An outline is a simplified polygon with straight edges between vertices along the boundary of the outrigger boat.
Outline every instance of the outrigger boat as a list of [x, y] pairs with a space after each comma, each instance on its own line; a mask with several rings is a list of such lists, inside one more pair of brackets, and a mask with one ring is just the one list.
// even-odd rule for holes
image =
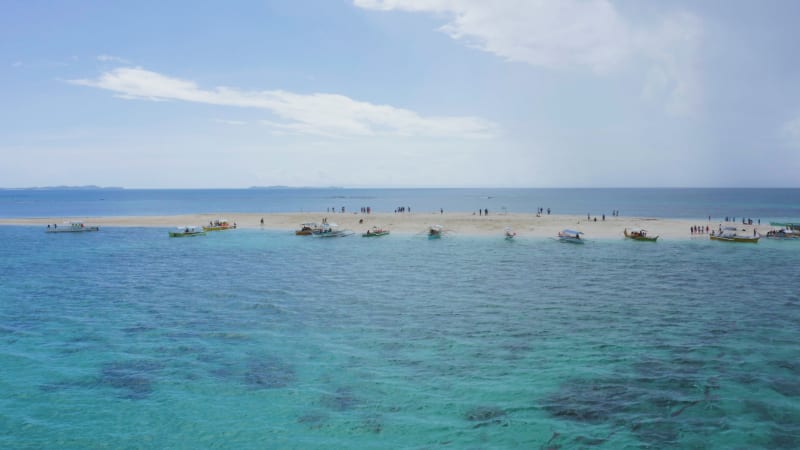
[[631, 229], [630, 232], [625, 228], [624, 233], [625, 237], [631, 239], [641, 241], [647, 241], [654, 242], [658, 239], [659, 235], [653, 236], [648, 236], [646, 230], [642, 229]]
[[336, 224], [332, 224], [324, 223], [319, 229], [314, 231], [312, 235], [314, 237], [324, 238], [339, 237], [344, 237], [352, 235], [354, 231], [348, 230], [342, 230], [338, 229]]
[[390, 232], [388, 229], [384, 229], [376, 226], [374, 226], [361, 235], [363, 236], [361, 237], [377, 237], [384, 236], [390, 234]]
[[184, 227], [178, 227], [176, 231], [170, 231], [169, 234], [170, 237], [184, 237], [201, 236], [206, 234], [202, 227], [190, 226], [186, 226]]
[[317, 223], [312, 222], [306, 223], [301, 224], [301, 229], [294, 232], [297, 235], [311, 235], [317, 230], [321, 230], [321, 227]]
[[558, 233], [558, 237], [559, 241], [564, 242], [580, 244], [584, 244], [584, 240], [579, 236], [585, 233], [582, 232], [568, 229], [565, 229]]
[[516, 234], [511, 227], [506, 227], [504, 231], [506, 241], [507, 240], [512, 240], [515, 238]]
[[715, 240], [727, 242], [752, 243], [757, 243], [761, 235], [751, 236], [745, 236], [737, 234], [737, 230], [736, 227], [725, 227], [721, 233], [714, 234], [714, 232], [709, 236], [711, 240]]
[[221, 231], [231, 229], [236, 229], [236, 223], [231, 224], [225, 219], [221, 219], [211, 222], [210, 221], [208, 226], [202, 226], [203, 231]]
[[441, 225], [432, 225], [429, 227], [428, 234], [428, 238], [431, 239], [436, 239], [441, 238], [443, 231], [443, 229]]
[[99, 226], [88, 226], [81, 222], [71, 222], [67, 223], [63, 223], [60, 228], [57, 224], [49, 225], [48, 223], [46, 231], [48, 233], [77, 232], [84, 232], [99, 231]]
[[766, 233], [766, 237], [770, 239], [784, 240], [791, 239], [800, 239], [800, 231], [789, 229], [782, 229], [778, 230], [771, 230]]

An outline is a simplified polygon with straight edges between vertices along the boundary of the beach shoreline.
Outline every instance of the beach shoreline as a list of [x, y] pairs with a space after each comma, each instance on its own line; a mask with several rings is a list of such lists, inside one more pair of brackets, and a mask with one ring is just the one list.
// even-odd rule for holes
[[752, 235], [754, 229], [763, 234], [771, 227], [767, 225], [744, 225], [740, 223], [717, 221], [643, 217], [593, 217], [570, 215], [521, 213], [491, 214], [486, 216], [463, 212], [403, 213], [338, 213], [316, 212], [278, 213], [228, 213], [223, 212], [175, 215], [137, 216], [11, 218], [0, 219], [0, 225], [37, 226], [45, 227], [49, 224], [59, 224], [72, 221], [103, 227], [143, 227], [172, 228], [192, 225], [201, 226], [220, 219], [225, 219], [243, 229], [266, 229], [280, 231], [289, 231], [299, 229], [301, 223], [312, 222], [320, 223], [325, 219], [343, 229], [350, 229], [357, 233], [362, 233], [374, 226], [385, 227], [396, 233], [414, 233], [425, 232], [429, 226], [436, 224], [458, 235], [479, 236], [502, 235], [507, 226], [515, 230], [518, 236], [539, 237], [552, 237], [564, 229], [573, 229], [584, 232], [586, 238], [609, 238], [622, 237], [625, 229], [642, 228], [648, 230], [649, 234], [671, 239], [692, 239], [704, 234], [691, 234], [691, 227], [709, 227], [709, 230], [716, 230], [721, 226], [735, 226], [744, 233]]

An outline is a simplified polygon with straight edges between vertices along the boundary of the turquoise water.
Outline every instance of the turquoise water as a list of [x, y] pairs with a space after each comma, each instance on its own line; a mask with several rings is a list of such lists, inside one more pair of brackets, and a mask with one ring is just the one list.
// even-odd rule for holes
[[316, 239], [263, 230], [235, 230], [196, 238], [168, 239], [166, 229], [106, 228], [98, 233], [51, 236], [38, 227], [0, 227], [0, 422], [0, 447], [5, 448], [582, 448], [800, 448], [800, 298], [800, 242], [720, 243], [703, 239], [649, 243], [598, 239], [578, 247], [547, 239], [447, 236], [439, 241], [409, 234], [375, 238]]

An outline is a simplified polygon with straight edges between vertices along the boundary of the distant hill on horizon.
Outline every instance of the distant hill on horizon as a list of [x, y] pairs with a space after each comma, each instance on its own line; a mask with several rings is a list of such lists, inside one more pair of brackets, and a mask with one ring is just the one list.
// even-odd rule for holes
[[19, 188], [10, 188], [0, 187], [0, 190], [124, 190], [124, 187], [111, 186], [107, 187], [98, 186], [94, 185], [76, 186], [68, 186], [63, 185], [59, 186], [39, 186]]

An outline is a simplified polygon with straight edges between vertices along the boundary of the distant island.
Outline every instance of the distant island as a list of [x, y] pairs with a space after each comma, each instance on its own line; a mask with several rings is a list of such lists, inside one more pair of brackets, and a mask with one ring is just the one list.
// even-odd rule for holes
[[313, 187], [307, 186], [296, 187], [281, 185], [276, 185], [272, 186], [252, 186], [247, 189], [256, 190], [270, 190], [293, 189], [345, 189], [339, 186], [317, 187]]
[[114, 186], [104, 187], [93, 185], [87, 185], [83, 186], [50, 186], [36, 187], [14, 188], [0, 188], [0, 190], [123, 190], [123, 187], [116, 187]]

